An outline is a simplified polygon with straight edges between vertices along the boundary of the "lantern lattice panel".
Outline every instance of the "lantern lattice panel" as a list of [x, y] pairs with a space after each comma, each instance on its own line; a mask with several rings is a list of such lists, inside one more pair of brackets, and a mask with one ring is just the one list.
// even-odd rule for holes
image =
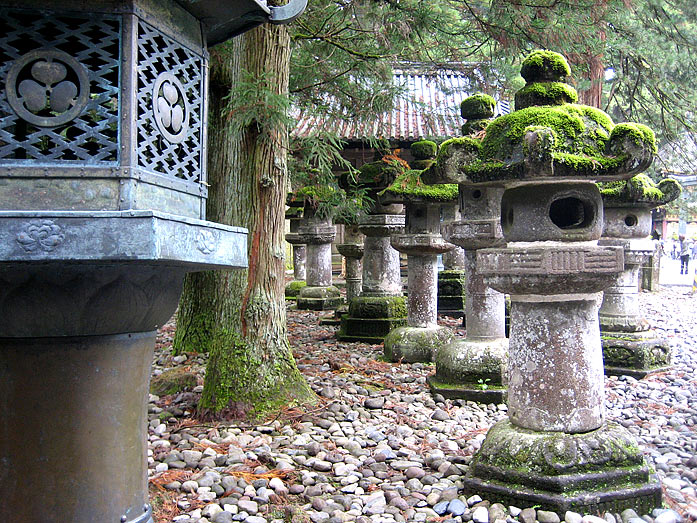
[[120, 17], [104, 15], [59, 14], [55, 12], [17, 9], [4, 11], [0, 21], [0, 79], [3, 87], [0, 91], [0, 163], [18, 166], [40, 164], [116, 165], [119, 160], [119, 110], [121, 23]]
[[167, 176], [175, 176], [189, 182], [198, 182], [202, 180], [202, 142], [204, 79], [204, 63], [201, 57], [145, 22], [139, 21], [138, 26], [137, 156], [138, 166], [144, 170]]

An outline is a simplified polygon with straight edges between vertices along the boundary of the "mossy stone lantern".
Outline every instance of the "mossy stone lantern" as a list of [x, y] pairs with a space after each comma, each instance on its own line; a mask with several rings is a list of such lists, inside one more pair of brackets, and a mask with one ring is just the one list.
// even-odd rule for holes
[[[500, 219], [501, 188], [474, 186], [459, 183], [459, 200], [460, 220], [444, 225], [444, 236], [452, 243], [464, 249], [466, 294], [465, 319], [467, 334], [466, 339], [456, 338], [439, 349], [435, 355], [436, 373], [427, 380], [431, 391], [450, 398], [458, 398], [487, 403], [502, 403], [505, 397], [506, 373], [508, 343], [505, 334], [505, 299], [503, 294], [489, 287], [477, 267], [477, 251], [484, 248], [498, 246], [503, 243]], [[461, 105], [461, 115], [467, 120], [463, 127], [463, 132], [468, 132], [472, 140], [477, 140], [494, 115], [495, 100], [490, 96], [479, 94], [466, 98]], [[430, 173], [425, 173], [427, 180]]]
[[391, 330], [384, 340], [384, 354], [389, 361], [428, 362], [441, 345], [448, 343], [453, 336], [451, 329], [437, 325], [437, 255], [451, 250], [454, 246], [445, 241], [440, 232], [440, 204], [457, 198], [457, 185], [451, 184], [430, 186], [420, 181], [421, 170], [408, 170], [385, 190], [384, 196], [387, 200], [405, 204], [405, 229], [391, 237], [391, 244], [397, 250], [407, 255], [408, 275], [407, 325]]
[[[236, 2], [148, 0], [65, 0], [61, 2], [0, 0], [0, 373], [0, 464], [0, 521], [56, 523], [153, 523], [147, 488], [146, 406], [156, 331], [175, 311], [186, 272], [247, 266], [246, 230], [203, 221], [206, 196], [205, 156], [207, 46], [264, 22], [293, 18], [301, 8], [296, 2], [279, 13], [254, 0]], [[28, 493], [39, 493], [39, 502], [28, 502]]]
[[[363, 165], [359, 170], [357, 181], [359, 187], [365, 189], [372, 202], [371, 207], [358, 217], [358, 229], [364, 236], [363, 248], [361, 293], [350, 302], [348, 314], [342, 316], [337, 338], [342, 341], [360, 341], [377, 344], [382, 343], [386, 335], [394, 328], [405, 325], [407, 312], [406, 305], [402, 290], [399, 253], [390, 245], [390, 236], [403, 228], [405, 221], [402, 204], [391, 203], [379, 194], [404, 172], [404, 167], [392, 161], [388, 162], [380, 160]], [[356, 185], [345, 176], [339, 182], [348, 192]]]
[[599, 312], [605, 370], [606, 374], [629, 375], [641, 378], [650, 373], [666, 370], [671, 364], [671, 352], [668, 340], [657, 335], [643, 315], [638, 300], [639, 272], [641, 264], [655, 249], [649, 237], [652, 224], [651, 210], [679, 198], [681, 187], [675, 180], [668, 178], [656, 185], [646, 174], [640, 174], [628, 180], [600, 184], [604, 207], [604, 224], [602, 237], [598, 244], [622, 247], [624, 251], [624, 269], [612, 286], [605, 290], [602, 304]]
[[599, 109], [574, 104], [576, 92], [564, 82], [570, 71], [561, 54], [536, 50], [523, 61], [522, 74], [527, 84], [516, 97], [516, 111], [490, 122], [482, 139], [458, 138], [442, 143], [432, 179], [478, 187], [504, 187], [501, 203], [501, 224], [506, 247], [482, 249], [477, 254], [477, 269], [490, 287], [511, 295], [511, 322], [509, 346], [508, 419], [493, 425], [464, 478], [464, 490], [499, 502], [521, 506], [537, 505], [563, 514], [567, 510], [598, 513], [632, 508], [644, 514], [661, 505], [661, 487], [650, 471], [633, 437], [622, 427], [605, 421], [603, 370], [598, 314], [601, 291], [612, 285], [623, 266], [623, 248], [598, 245], [603, 223], [603, 204], [596, 182], [627, 179], [649, 167], [656, 150], [654, 134], [646, 127], [638, 124], [615, 124]]

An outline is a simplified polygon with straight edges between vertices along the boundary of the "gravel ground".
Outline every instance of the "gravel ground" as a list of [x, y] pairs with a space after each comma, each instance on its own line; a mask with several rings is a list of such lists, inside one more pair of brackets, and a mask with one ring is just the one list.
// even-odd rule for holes
[[[321, 400], [316, 406], [284, 410], [279, 417], [256, 427], [232, 423], [204, 424], [190, 415], [200, 393], [205, 362], [202, 355], [171, 356], [172, 323], [161, 330], [152, 375], [177, 366], [198, 374], [199, 384], [193, 391], [170, 396], [150, 396], [148, 454], [151, 498], [159, 522], [204, 523], [246, 522], [256, 523], [292, 521], [380, 523], [432, 521], [491, 523], [557, 523], [560, 519], [569, 523], [668, 523], [697, 518], [697, 411], [693, 406], [697, 396], [697, 356], [692, 349], [697, 343], [697, 297], [686, 293], [690, 288], [678, 287], [640, 295], [649, 321], [674, 344], [674, 369], [639, 381], [625, 376], [606, 380], [607, 415], [633, 432], [664, 484], [666, 506], [643, 516], [631, 512], [604, 515], [604, 519], [572, 513], [559, 515], [529, 507], [506, 507], [473, 497], [460, 497], [461, 478], [490, 425], [506, 416], [506, 406], [446, 400], [429, 394], [425, 378], [436, 370], [429, 364], [391, 364], [380, 361], [382, 346], [336, 342], [333, 327], [318, 327], [318, 313], [289, 310], [289, 336], [299, 367]], [[442, 322], [464, 335], [458, 321], [445, 317]]]

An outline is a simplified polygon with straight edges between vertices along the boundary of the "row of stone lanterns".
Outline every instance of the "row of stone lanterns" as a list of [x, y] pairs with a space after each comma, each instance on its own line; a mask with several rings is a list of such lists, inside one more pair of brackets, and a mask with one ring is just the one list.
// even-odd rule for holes
[[[493, 100], [476, 95], [462, 107], [469, 136], [443, 142], [437, 161], [424, 171], [408, 171], [382, 193], [381, 205], [400, 202], [406, 205], [406, 229], [392, 236], [392, 245], [409, 256], [409, 291], [408, 325], [393, 329], [385, 339], [386, 355], [394, 360], [427, 360], [434, 354], [437, 374], [429, 381], [432, 389], [456, 397], [501, 401], [507, 377], [509, 418], [491, 428], [465, 479], [465, 492], [516, 505], [537, 505], [557, 511], [616, 512], [630, 507], [644, 513], [661, 504], [661, 489], [630, 434], [620, 426], [605, 421], [603, 348], [611, 368], [622, 373], [640, 373], [669, 363], [667, 346], [651, 333], [637, 306], [637, 276], [639, 260], [649, 249], [643, 240], [650, 231], [650, 209], [678, 197], [680, 187], [670, 179], [656, 186], [646, 177], [636, 175], [648, 167], [655, 153], [655, 140], [650, 129], [638, 124], [614, 124], [604, 112], [576, 104], [576, 92], [564, 82], [570, 69], [558, 53], [532, 52], [523, 64], [522, 74], [527, 83], [516, 95], [516, 111], [491, 121]], [[467, 339], [447, 343], [435, 326], [435, 254], [450, 247], [445, 240], [465, 249]], [[458, 184], [461, 219], [445, 226], [441, 237], [437, 206], [427, 202], [438, 184]], [[362, 294], [363, 306], [376, 296], [375, 260], [369, 258]], [[504, 293], [511, 295], [511, 340], [504, 338]], [[623, 358], [618, 366], [612, 358], [620, 347]], [[347, 319], [355, 322], [357, 307]], [[380, 230], [383, 245], [387, 230]], [[601, 192], [595, 180], [603, 181]]]

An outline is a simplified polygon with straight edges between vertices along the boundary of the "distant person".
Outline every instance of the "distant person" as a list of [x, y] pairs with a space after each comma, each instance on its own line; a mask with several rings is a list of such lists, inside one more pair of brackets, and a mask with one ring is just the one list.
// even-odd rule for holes
[[688, 268], [691, 250], [690, 242], [686, 239], [684, 235], [679, 235], [679, 245], [681, 268], [681, 274], [688, 274]]

